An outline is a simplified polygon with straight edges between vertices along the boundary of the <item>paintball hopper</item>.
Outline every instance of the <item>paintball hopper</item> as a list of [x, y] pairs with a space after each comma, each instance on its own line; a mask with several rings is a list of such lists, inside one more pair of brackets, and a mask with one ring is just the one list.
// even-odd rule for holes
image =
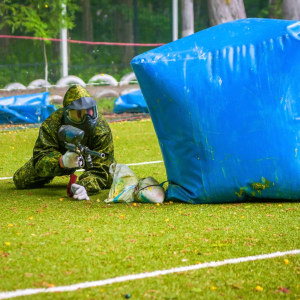
[[163, 187], [152, 177], [149, 177], [139, 180], [138, 184], [135, 189], [135, 192], [134, 199], [136, 202], [149, 203], [161, 203], [164, 201], [165, 197], [165, 193]]
[[70, 125], [62, 125], [58, 132], [58, 136], [59, 140], [64, 142], [72, 144], [76, 144], [80, 143], [84, 136], [84, 131], [74, 127]]

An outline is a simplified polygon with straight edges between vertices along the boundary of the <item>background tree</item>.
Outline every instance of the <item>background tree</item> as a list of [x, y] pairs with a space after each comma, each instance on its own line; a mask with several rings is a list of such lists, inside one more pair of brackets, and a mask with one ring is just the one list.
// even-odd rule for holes
[[84, 36], [86, 41], [93, 41], [93, 16], [91, 12], [91, 5], [90, 0], [82, 0], [81, 3], [82, 12], [83, 26], [83, 36]]
[[282, 14], [281, 4], [281, 0], [269, 0], [269, 12], [268, 17], [272, 19], [277, 19], [281, 18]]
[[[134, 29], [133, 27], [134, 17], [133, 0], [118, 0], [114, 1], [115, 4], [113, 9], [117, 17], [115, 20], [115, 36], [117, 42], [132, 43], [134, 42]], [[129, 64], [131, 60], [134, 56], [134, 47], [124, 47], [123, 52], [121, 55], [121, 64]]]
[[[0, 29], [10, 26], [13, 34], [17, 30], [26, 33], [31, 34], [35, 37], [40, 37], [46, 39], [56, 37], [59, 33], [61, 26], [68, 29], [74, 27], [74, 11], [79, 10], [79, 6], [72, 1], [74, 0], [65, 0], [64, 2], [67, 6], [67, 14], [62, 14], [63, 9], [61, 0], [55, 0], [51, 1], [51, 4], [43, 3], [39, 0], [31, 0], [23, 1], [20, 3], [16, 3], [16, 1], [8, 0], [3, 0], [0, 6], [0, 14], [2, 17], [2, 21], [0, 24]], [[48, 81], [48, 67], [45, 43], [49, 43], [51, 42], [43, 39], [43, 47], [45, 62], [45, 80]]]
[[212, 26], [231, 21], [235, 20], [240, 19], [246, 18], [245, 6], [244, 5], [243, 0], [208, 0], [208, 6], [210, 21], [210, 25]]
[[[75, 3], [82, 8], [74, 13], [72, 21], [76, 26], [69, 30], [69, 39], [84, 41], [88, 40], [108, 42], [133, 42], [137, 39], [139, 43], [167, 43], [172, 41], [172, 0], [138, 0], [138, 19], [136, 23], [134, 11], [135, 0], [73, 0], [67, 2], [69, 15], [71, 11], [70, 3]], [[69, 73], [80, 77], [87, 82], [94, 74], [105, 73], [113, 75], [118, 80], [125, 74], [131, 71], [130, 62], [137, 52], [142, 53], [155, 48], [151, 46], [147, 47], [93, 45], [88, 47], [83, 44], [68, 43], [70, 50]], [[237, 0], [193, 0], [194, 12], [194, 28], [195, 32], [205, 29], [212, 25], [241, 17], [258, 18], [282, 18], [282, 0], [246, 0], [238, 2]], [[1, 38], [0, 43], [0, 88], [8, 83], [17, 81], [26, 85], [33, 80], [44, 76], [44, 60], [41, 41], [35, 41], [24, 39], [9, 39]], [[60, 2], [56, 0], [47, 0], [48, 2], [37, 0], [10, 0], [11, 3], [26, 7], [31, 5], [35, 10], [39, 10], [38, 15], [44, 23], [53, 22], [55, 26], [60, 27], [58, 19], [61, 15], [52, 6]], [[54, 42], [46, 44], [48, 63], [48, 82], [55, 83], [60, 77], [60, 42]], [[24, 27], [20, 26], [12, 31], [12, 26], [7, 25], [1, 29], [1, 34], [8, 35], [29, 35], [42, 36], [41, 32], [34, 35], [34, 31], [24, 31]], [[244, 4], [246, 13], [238, 16], [233, 9], [236, 2]], [[5, 17], [12, 18], [12, 10], [3, 11], [3, 3], [9, 4], [6, 0], [0, 0], [0, 13]], [[208, 4], [214, 4], [216, 17], [219, 21], [209, 22], [209, 18], [213, 20], [208, 10]], [[292, 10], [298, 2], [289, 2]], [[88, 30], [89, 26], [91, 20], [93, 29]], [[60, 36], [48, 34], [48, 36], [55, 38]], [[179, 5], [179, 15], [183, 6]], [[181, 18], [179, 18], [179, 28], [181, 28]], [[1, 15], [0, 16], [0, 23], [3, 23]], [[134, 30], [137, 24], [139, 30]], [[222, 11], [224, 5], [226, 9]]]
[[190, 35], [194, 33], [194, 7], [193, 0], [181, 0], [181, 37], [184, 37]]
[[282, 15], [283, 19], [292, 20], [300, 20], [300, 0], [282, 0]]
[[[3, 56], [6, 57], [6, 56], [8, 53], [8, 52], [10, 41], [9, 39], [2, 39], [1, 42], [1, 48], [2, 46], [4, 50], [3, 52]], [[8, 35], [10, 34], [10, 30], [9, 26], [6, 25], [4, 26], [0, 29], [0, 35]], [[0, 25], [2, 21], [2, 17], [0, 17]]]

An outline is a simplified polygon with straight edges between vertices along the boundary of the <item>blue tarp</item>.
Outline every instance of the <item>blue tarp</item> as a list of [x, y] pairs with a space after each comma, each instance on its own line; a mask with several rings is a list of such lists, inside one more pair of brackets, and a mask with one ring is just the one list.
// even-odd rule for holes
[[26, 95], [10, 96], [11, 97], [0, 98], [0, 124], [7, 124], [34, 123], [38, 123], [42, 122], [49, 117], [51, 113], [55, 111], [55, 107], [48, 102], [49, 91], [44, 93]]
[[121, 96], [115, 100], [113, 112], [118, 114], [127, 112], [130, 113], [149, 113], [145, 100], [141, 91], [142, 90], [138, 90]]
[[293, 21], [262, 19], [244, 19], [219, 25], [205, 30], [134, 57], [131, 63], [148, 106], [160, 144], [170, 184], [167, 190], [167, 200], [177, 200], [194, 203], [236, 202], [270, 198], [300, 200], [300, 22]]

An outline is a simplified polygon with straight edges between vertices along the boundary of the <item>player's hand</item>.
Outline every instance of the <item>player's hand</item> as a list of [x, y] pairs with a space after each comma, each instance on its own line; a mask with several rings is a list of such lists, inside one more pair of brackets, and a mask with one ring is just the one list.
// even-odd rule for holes
[[73, 198], [79, 200], [89, 200], [89, 199], [86, 189], [82, 186], [74, 183], [73, 185], [72, 183], [71, 189], [73, 193]]
[[75, 168], [82, 167], [83, 165], [82, 157], [78, 155], [79, 154], [73, 152], [67, 151], [62, 157], [62, 162], [64, 167], [67, 168]]

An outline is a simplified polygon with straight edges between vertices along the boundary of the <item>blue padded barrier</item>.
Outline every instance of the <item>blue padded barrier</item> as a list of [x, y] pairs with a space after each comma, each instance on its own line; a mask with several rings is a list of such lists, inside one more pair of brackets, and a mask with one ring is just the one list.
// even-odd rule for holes
[[296, 200], [300, 198], [300, 22], [296, 21], [261, 19], [243, 19], [219, 25], [205, 30], [134, 57], [131, 63], [148, 106], [162, 152], [169, 182], [166, 196], [167, 200], [177, 200], [193, 203], [207, 203], [236, 202], [270, 198]]
[[49, 91], [45, 93], [42, 93], [26, 95], [22, 95], [0, 98], [0, 124], [4, 124], [9, 123], [9, 124], [28, 123], [38, 123], [42, 122], [49, 117], [51, 113], [55, 111], [55, 107], [48, 102]]
[[115, 100], [113, 112], [118, 114], [127, 112], [130, 113], [149, 113], [145, 100], [141, 91], [142, 90], [138, 90], [121, 96]]

